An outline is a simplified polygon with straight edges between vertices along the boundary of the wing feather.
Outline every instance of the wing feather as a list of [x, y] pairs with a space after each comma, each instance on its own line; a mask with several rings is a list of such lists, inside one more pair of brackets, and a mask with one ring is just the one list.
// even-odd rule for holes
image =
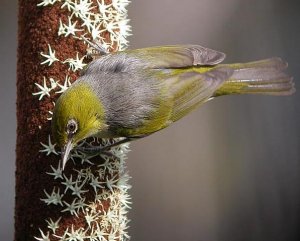
[[192, 71], [190, 70], [178, 75], [176, 78], [166, 81], [166, 84], [169, 89], [169, 94], [172, 98], [174, 103], [172, 113], [170, 120], [174, 122], [181, 118], [196, 108], [201, 104], [205, 102], [211, 98], [213, 94], [233, 73], [233, 69], [225, 67], [217, 67], [205, 73], [200, 73], [196, 71]]
[[189, 67], [197, 65], [215, 65], [221, 62], [225, 59], [225, 54], [221, 52], [200, 46], [201, 45], [172, 45], [168, 46], [162, 46], [131, 50], [126, 53], [137, 57], [147, 62], [147, 67], [152, 68], [164, 69], [171, 68], [180, 68]]
[[162, 46], [131, 50], [122, 51], [106, 55], [91, 62], [81, 74], [86, 75], [96, 74], [100, 72], [103, 72], [115, 74], [125, 72], [135, 72], [136, 70], [149, 69], [168, 69], [185, 68], [197, 66], [213, 66], [222, 62], [225, 58], [225, 53], [220, 52], [197, 45], [174, 45], [172, 46]]

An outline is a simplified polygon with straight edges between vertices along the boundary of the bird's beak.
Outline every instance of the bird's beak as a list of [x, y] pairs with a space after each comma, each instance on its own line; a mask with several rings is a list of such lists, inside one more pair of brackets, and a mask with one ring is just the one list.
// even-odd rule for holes
[[62, 170], [64, 170], [66, 163], [68, 160], [68, 159], [70, 152], [73, 148], [72, 139], [69, 139], [65, 146], [63, 147], [61, 152], [62, 158]]

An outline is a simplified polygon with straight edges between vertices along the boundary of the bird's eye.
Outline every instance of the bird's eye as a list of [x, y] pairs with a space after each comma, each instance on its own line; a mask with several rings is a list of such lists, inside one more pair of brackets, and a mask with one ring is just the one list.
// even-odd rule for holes
[[77, 129], [78, 129], [78, 125], [76, 121], [73, 119], [72, 119], [68, 121], [67, 128], [67, 132], [68, 134], [72, 134], [76, 133]]

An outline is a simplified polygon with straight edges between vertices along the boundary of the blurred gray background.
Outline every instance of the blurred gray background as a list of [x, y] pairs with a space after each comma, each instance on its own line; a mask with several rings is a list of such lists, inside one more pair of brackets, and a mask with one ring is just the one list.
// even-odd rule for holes
[[[193, 241], [300, 241], [300, 109], [299, 105], [300, 97], [299, 91], [290, 97], [250, 96], [230, 96], [217, 98], [169, 128], [137, 142], [132, 143], [128, 163], [128, 167], [131, 177], [133, 206], [130, 212], [131, 224], [130, 232], [132, 240]], [[296, 0], [173, 0], [138, 0], [129, 5], [129, 16], [134, 33], [130, 38], [131, 49], [155, 45], [193, 43], [216, 49], [227, 53], [226, 62], [241, 62], [276, 56], [280, 56], [289, 62], [289, 73], [295, 77], [296, 85], [300, 90], [300, 2]], [[16, 120], [15, 111], [17, 4], [15, 0], [1, 0], [0, 15], [0, 51], [1, 61], [0, 108], [2, 112], [0, 120], [1, 135], [0, 158], [0, 241], [13, 240], [14, 173]]]

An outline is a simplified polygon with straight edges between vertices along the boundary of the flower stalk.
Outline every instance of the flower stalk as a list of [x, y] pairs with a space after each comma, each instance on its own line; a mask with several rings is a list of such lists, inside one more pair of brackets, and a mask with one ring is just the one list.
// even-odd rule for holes
[[[130, 203], [130, 198], [127, 192], [130, 187], [128, 183], [129, 177], [125, 168], [126, 155], [129, 150], [127, 144], [112, 148], [111, 154], [90, 154], [77, 151], [73, 152], [65, 170], [61, 170], [60, 153], [50, 135], [51, 116], [55, 101], [76, 79], [85, 65], [92, 61], [89, 52], [91, 47], [85, 42], [84, 38], [101, 45], [105, 49], [110, 52], [124, 49], [128, 43], [126, 39], [130, 32], [126, 9], [128, 0], [47, 0], [31, 1], [19, 0], [19, 15], [17, 83], [17, 118], [18, 122], [17, 137], [15, 229], [15, 240], [38, 240], [42, 241], [51, 240], [128, 240], [127, 227], [128, 229], [127, 209]], [[104, 140], [92, 139], [87, 141], [88, 144], [106, 145], [116, 140]]]

